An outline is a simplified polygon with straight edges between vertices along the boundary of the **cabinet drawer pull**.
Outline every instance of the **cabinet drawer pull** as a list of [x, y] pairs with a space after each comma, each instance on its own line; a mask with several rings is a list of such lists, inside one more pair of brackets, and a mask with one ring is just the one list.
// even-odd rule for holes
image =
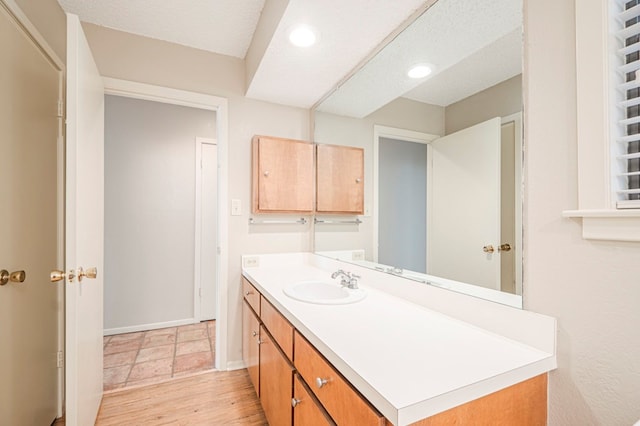
[[291, 403], [292, 407], [296, 408], [295, 407], [300, 403], [301, 403], [301, 400], [297, 399], [294, 397], [293, 399], [292, 397]]
[[316, 386], [319, 388], [321, 388], [328, 383], [328, 379], [324, 379], [319, 377], [317, 378], [316, 379]]
[[252, 336], [255, 337], [259, 334], [255, 331], [252, 331]]
[[247, 291], [246, 293], [245, 291], [245, 296], [250, 296], [248, 295], [254, 294], [253, 291]]
[[258, 339], [257, 341], [258, 345], [265, 344], [263, 343], [268, 343], [268, 340], [266, 340]]

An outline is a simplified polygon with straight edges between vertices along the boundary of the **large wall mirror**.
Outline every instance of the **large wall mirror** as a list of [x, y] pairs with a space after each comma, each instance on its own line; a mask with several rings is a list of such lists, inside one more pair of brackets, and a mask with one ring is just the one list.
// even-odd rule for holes
[[[460, 0], [438, 0], [323, 100], [315, 110], [314, 141], [321, 143], [363, 147], [365, 151], [365, 214], [355, 223], [347, 217], [317, 218], [314, 242], [315, 252], [407, 278], [485, 298], [513, 306], [522, 307], [522, 76], [522, 0], [485, 0], [479, 3]], [[430, 74], [412, 78], [407, 73], [418, 64]]]

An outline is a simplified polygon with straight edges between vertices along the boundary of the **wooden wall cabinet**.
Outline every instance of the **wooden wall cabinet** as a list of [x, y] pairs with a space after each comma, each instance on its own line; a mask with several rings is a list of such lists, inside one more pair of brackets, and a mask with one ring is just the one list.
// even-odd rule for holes
[[262, 136], [254, 136], [252, 143], [252, 191], [253, 195], [252, 206], [253, 213], [311, 213], [314, 209], [314, 144], [310, 142]]
[[364, 214], [364, 150], [361, 148], [345, 146], [318, 144], [316, 148], [316, 212], [323, 213]]

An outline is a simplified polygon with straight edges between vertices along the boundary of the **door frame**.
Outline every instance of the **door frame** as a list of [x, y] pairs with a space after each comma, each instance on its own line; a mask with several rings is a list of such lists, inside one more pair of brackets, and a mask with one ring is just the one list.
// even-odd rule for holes
[[[228, 370], [228, 358], [227, 354], [228, 338], [227, 328], [228, 320], [228, 219], [226, 213], [228, 209], [228, 99], [221, 97], [129, 81], [104, 77], [105, 95], [113, 95], [209, 110], [215, 112], [216, 128], [216, 140], [218, 148], [218, 214], [217, 295], [217, 312], [215, 350], [215, 368], [222, 370]], [[194, 320], [198, 320], [196, 314], [194, 304]]]
[[[218, 145], [215, 138], [196, 137], [195, 141], [195, 233], [194, 240], [195, 244], [194, 257], [194, 318], [197, 322], [202, 320], [202, 298], [200, 294], [201, 282], [201, 268], [202, 264], [201, 260], [202, 240], [202, 199], [201, 195], [202, 191], [202, 152], [201, 150], [203, 145]], [[218, 275], [216, 271], [215, 293], [217, 293], [218, 289]], [[218, 173], [219, 168], [215, 171]]]
[[513, 121], [515, 136], [515, 171], [514, 175], [515, 185], [515, 251], [514, 255], [516, 260], [515, 265], [516, 295], [523, 296], [523, 261], [523, 222], [523, 187], [524, 183], [523, 178], [524, 163], [523, 158], [524, 153], [523, 148], [523, 115], [521, 111], [513, 114], [501, 117], [501, 126]]
[[[56, 209], [58, 218], [57, 231], [57, 269], [64, 269], [64, 263], [65, 207], [65, 173], [64, 168], [65, 160], [64, 115], [66, 68], [65, 64], [51, 47], [44, 37], [14, 0], [0, 0], [0, 7], [4, 7], [22, 27], [36, 45], [58, 70], [59, 76], [59, 118], [57, 142], [57, 183], [58, 193]], [[58, 332], [57, 347], [58, 358], [57, 391], [56, 402], [58, 419], [63, 415], [64, 397], [65, 393], [64, 382], [65, 372], [63, 358], [65, 343], [65, 320], [64, 297], [64, 286], [58, 285], [57, 302], [58, 306], [57, 325]]]
[[[374, 124], [373, 153], [373, 204], [372, 237], [373, 249], [372, 254], [373, 262], [378, 262], [379, 230], [378, 232], [379, 220], [379, 139], [383, 137], [409, 142], [427, 144], [427, 193], [429, 193], [429, 186], [431, 182], [429, 162], [431, 158], [431, 150], [430, 143], [441, 136], [417, 131]], [[427, 205], [427, 212], [430, 206]], [[427, 233], [429, 228], [427, 223]]]

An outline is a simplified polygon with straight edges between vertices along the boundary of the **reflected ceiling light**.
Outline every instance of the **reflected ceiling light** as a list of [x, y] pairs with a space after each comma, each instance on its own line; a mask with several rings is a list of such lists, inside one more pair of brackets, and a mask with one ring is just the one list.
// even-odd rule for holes
[[303, 24], [292, 29], [289, 34], [289, 39], [292, 44], [299, 47], [308, 47], [316, 43], [317, 38], [316, 34], [312, 28]]
[[419, 79], [419, 78], [423, 78], [427, 76], [432, 73], [432, 68], [430, 65], [426, 64], [417, 64], [410, 68], [407, 74], [410, 78]]

